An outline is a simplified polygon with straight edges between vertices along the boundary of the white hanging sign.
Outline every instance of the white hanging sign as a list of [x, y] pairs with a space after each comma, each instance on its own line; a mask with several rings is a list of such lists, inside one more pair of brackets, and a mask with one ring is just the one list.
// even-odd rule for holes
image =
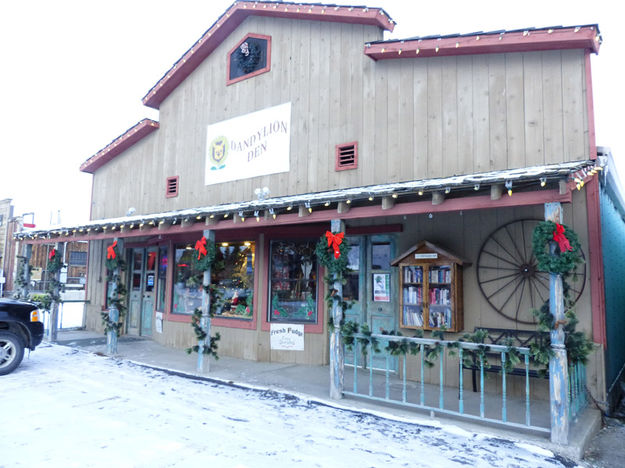
[[276, 106], [213, 124], [207, 127], [206, 148], [205, 184], [208, 185], [244, 179], [259, 176], [289, 171], [290, 141], [291, 113], [291, 102]]
[[272, 350], [285, 350], [304, 351], [304, 325], [288, 324], [280, 324], [272, 323], [270, 327], [270, 346]]

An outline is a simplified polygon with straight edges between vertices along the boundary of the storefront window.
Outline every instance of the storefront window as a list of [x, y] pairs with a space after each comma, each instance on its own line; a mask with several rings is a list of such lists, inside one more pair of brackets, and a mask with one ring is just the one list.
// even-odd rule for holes
[[211, 300], [214, 305], [213, 309], [215, 316], [220, 317], [251, 320], [253, 315], [254, 272], [255, 258], [255, 242], [224, 242], [216, 244], [216, 253], [215, 262], [211, 272], [211, 279], [212, 291]]
[[172, 312], [180, 314], [192, 314], [196, 308], [200, 308], [202, 304], [203, 280], [203, 272], [199, 271], [194, 268], [193, 256], [197, 254], [191, 245], [175, 245], [175, 261], [174, 282], [172, 304]]
[[157, 296], [157, 311], [164, 311], [165, 307], [166, 287], [166, 276], [168, 260], [168, 250], [167, 246], [160, 246], [159, 249], [158, 281]]
[[315, 253], [315, 241], [272, 241], [270, 257], [270, 300], [269, 321], [292, 322], [317, 323], [317, 263]]

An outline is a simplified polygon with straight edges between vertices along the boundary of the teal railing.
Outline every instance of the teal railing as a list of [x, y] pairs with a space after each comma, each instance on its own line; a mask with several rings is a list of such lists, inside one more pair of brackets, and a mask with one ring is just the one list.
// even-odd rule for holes
[[[425, 410], [534, 431], [549, 433], [549, 401], [533, 400], [530, 395], [530, 349], [525, 347], [512, 347], [514, 354], [521, 359], [516, 367], [524, 369], [524, 375], [517, 377], [524, 380], [520, 393], [518, 379], [514, 384], [517, 388], [513, 399], [508, 393], [511, 377], [507, 372], [490, 373], [491, 378], [498, 379], [494, 386], [499, 394], [485, 392], [485, 374], [490, 364], [484, 360], [485, 350], [491, 357], [495, 352], [500, 359], [502, 368], [510, 357], [511, 347], [499, 345], [394, 336], [375, 334], [370, 335], [354, 334], [353, 355], [352, 361], [344, 363], [353, 367], [352, 372], [345, 371], [345, 395]], [[479, 394], [464, 391], [463, 359], [468, 352], [476, 356], [480, 383]], [[400, 376], [391, 368], [392, 354], [386, 349], [391, 342], [413, 350], [405, 355], [399, 354]], [[582, 386], [571, 386], [571, 395], [575, 402], [571, 407], [581, 408]], [[386, 354], [385, 369], [374, 368], [374, 353], [377, 361]], [[450, 368], [458, 379], [446, 387], [445, 378], [450, 376]], [[406, 356], [411, 354], [415, 354], [410, 363]], [[533, 418], [542, 420], [535, 424]], [[579, 377], [581, 370], [574, 374]], [[438, 383], [430, 383], [437, 379]]]

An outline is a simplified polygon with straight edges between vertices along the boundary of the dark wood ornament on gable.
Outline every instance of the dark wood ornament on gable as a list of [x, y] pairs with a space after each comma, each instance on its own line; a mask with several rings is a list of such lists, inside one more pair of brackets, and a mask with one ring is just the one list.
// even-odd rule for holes
[[228, 70], [227, 85], [232, 84], [245, 79], [253, 77], [270, 70], [271, 42], [271, 37], [262, 35], [248, 34], [244, 39], [237, 44], [228, 54]]

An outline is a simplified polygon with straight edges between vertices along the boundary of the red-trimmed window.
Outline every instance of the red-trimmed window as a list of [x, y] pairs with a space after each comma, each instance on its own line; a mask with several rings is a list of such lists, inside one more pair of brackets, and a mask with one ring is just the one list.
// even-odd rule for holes
[[236, 242], [220, 242], [216, 244], [216, 253], [214, 266], [211, 270], [212, 296], [211, 300], [214, 308], [215, 317], [245, 320], [253, 320], [253, 314], [255, 247], [255, 241], [238, 241]]
[[227, 58], [227, 85], [235, 83], [264, 73], [270, 71], [271, 53], [271, 36], [255, 34], [247, 34], [234, 48], [229, 51]]
[[173, 176], [171, 177], [167, 177], [166, 182], [166, 198], [170, 198], [175, 197], [178, 195], [179, 183], [179, 176]]
[[269, 322], [306, 323], [317, 323], [317, 302], [318, 298], [317, 281], [317, 263], [315, 251], [316, 241], [312, 240], [272, 240], [270, 246], [269, 311]]
[[358, 142], [351, 142], [343, 144], [339, 145], [336, 145], [336, 155], [335, 170], [338, 171], [353, 169], [357, 169], [358, 157]]

